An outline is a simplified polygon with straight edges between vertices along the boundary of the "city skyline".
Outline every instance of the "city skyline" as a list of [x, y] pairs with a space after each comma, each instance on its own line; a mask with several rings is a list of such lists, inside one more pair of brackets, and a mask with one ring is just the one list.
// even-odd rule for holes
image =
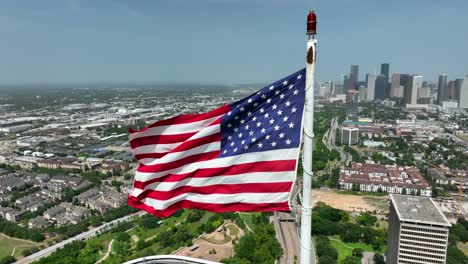
[[[0, 55], [4, 58], [0, 63], [0, 84], [23, 83], [126, 82], [216, 83], [267, 82], [280, 75], [304, 67], [302, 42], [305, 38], [303, 11], [314, 7], [320, 14], [319, 24], [320, 46], [317, 80], [341, 80], [341, 75], [347, 72], [350, 64], [359, 64], [362, 72], [379, 72], [380, 63], [387, 62], [393, 65], [391, 69], [425, 76], [429, 80], [436, 81], [439, 74], [447, 73], [450, 78], [463, 78], [468, 70], [468, 62], [458, 58], [465, 56], [466, 34], [461, 34], [468, 20], [462, 12], [468, 5], [465, 1], [453, 1], [449, 7], [443, 3], [412, 1], [401, 8], [402, 1], [376, 4], [371, 1], [319, 1], [313, 2], [300, 0], [290, 1], [286, 4], [279, 1], [267, 2], [238, 0], [190, 2], [186, 1], [156, 2], [142, 1], [138, 2], [116, 1], [108, 2], [70, 1], [58, 2], [47, 0], [40, 3], [28, 0], [28, 4], [5, 1], [0, 4], [0, 32], [7, 38], [0, 46]], [[445, 52], [438, 52], [437, 46], [428, 44], [435, 38], [435, 32], [438, 39], [444, 38]], [[187, 70], [182, 77], [179, 73], [182, 62], [186, 64]], [[395, 37], [405, 40], [399, 42], [381, 41]], [[438, 20], [431, 19], [436, 15]]]

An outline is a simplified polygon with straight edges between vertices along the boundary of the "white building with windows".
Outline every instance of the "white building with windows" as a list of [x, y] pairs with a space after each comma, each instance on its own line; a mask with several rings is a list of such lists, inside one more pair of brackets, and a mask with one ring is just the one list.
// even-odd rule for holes
[[343, 127], [342, 130], [342, 138], [341, 140], [342, 144], [347, 145], [349, 146], [358, 144], [359, 140], [359, 128], [355, 127]]
[[390, 194], [390, 201], [389, 224], [387, 243], [386, 264], [445, 264], [446, 260], [447, 248], [450, 224], [445, 216], [430, 197], [424, 197]]

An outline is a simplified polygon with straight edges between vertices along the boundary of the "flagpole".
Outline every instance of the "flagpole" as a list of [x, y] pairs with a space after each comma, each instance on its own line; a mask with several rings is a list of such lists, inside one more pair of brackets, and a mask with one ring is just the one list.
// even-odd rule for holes
[[312, 200], [311, 196], [312, 180], [313, 139], [314, 137], [313, 129], [314, 113], [314, 82], [316, 46], [317, 41], [314, 37], [316, 33], [316, 20], [314, 12], [312, 10], [308, 16], [307, 31], [308, 38], [307, 45], [306, 82], [305, 85], [306, 90], [305, 107], [305, 112], [304, 116], [305, 120], [303, 131], [304, 140], [303, 155], [303, 192], [302, 196], [300, 241], [301, 239], [300, 262], [302, 264], [312, 264], [312, 237], [311, 233], [312, 227]]

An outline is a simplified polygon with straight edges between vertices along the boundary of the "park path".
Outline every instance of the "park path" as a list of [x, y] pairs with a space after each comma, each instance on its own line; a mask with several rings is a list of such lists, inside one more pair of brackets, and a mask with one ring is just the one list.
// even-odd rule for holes
[[11, 256], [14, 256], [16, 249], [16, 248], [21, 247], [34, 247], [34, 245], [21, 245], [14, 247], [12, 251]]
[[0, 233], [0, 236], [6, 237], [6, 238], [18, 241], [20, 241], [28, 243], [35, 245], [43, 245], [43, 243], [39, 243], [32, 241], [18, 238], [12, 237], [9, 236], [3, 233]]
[[336, 241], [343, 245], [345, 247], [351, 249], [356, 249], [347, 245], [341, 241], [337, 239], [331, 237], [327, 237], [331, 240]]
[[11, 237], [5, 234], [1, 233], [0, 232], [0, 236], [2, 236], [8, 239], [24, 242], [29, 244], [25, 245], [19, 245], [13, 248], [11, 255], [11, 256], [15, 256], [14, 255], [16, 251], [16, 248], [21, 247], [31, 247], [43, 245], [43, 243], [38, 243], [33, 241], [17, 238]]
[[113, 239], [112, 239], [109, 244], [108, 247], [106, 254], [100, 259], [95, 263], [97, 264], [101, 262], [108, 258], [112, 249], [112, 245], [115, 240]]
[[[362, 256], [361, 262], [364, 264], [371, 264], [375, 262], [373, 260], [374, 254], [373, 252], [364, 251], [363, 254], [363, 258]], [[337, 239], [331, 237], [327, 237], [331, 240], [336, 241], [343, 245], [345, 247], [351, 249], [356, 249], [347, 245], [341, 241]]]

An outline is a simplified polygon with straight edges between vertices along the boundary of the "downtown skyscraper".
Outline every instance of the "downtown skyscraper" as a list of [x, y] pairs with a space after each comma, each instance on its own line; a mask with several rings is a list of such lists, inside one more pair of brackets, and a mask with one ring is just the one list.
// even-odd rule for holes
[[344, 81], [344, 88], [345, 92], [349, 91], [354, 90], [358, 87], [359, 77], [359, 65], [351, 65], [351, 70], [349, 76], [345, 76]]
[[375, 99], [378, 100], [385, 100], [388, 96], [388, 79], [385, 75], [381, 74], [377, 76], [375, 82]]
[[463, 81], [460, 92], [459, 104], [459, 108], [467, 108], [468, 110], [468, 75], [466, 75]]
[[380, 74], [385, 76], [387, 79], [388, 81], [389, 77], [389, 74], [390, 64], [386, 63], [382, 63], [381, 65], [381, 69]]
[[415, 75], [411, 75], [413, 76], [408, 76], [408, 78], [405, 83], [404, 88], [404, 93], [403, 95], [404, 99], [404, 103], [408, 105], [409, 104], [413, 105], [418, 103], [417, 102], [418, 90], [422, 87], [423, 77], [421, 76]]
[[443, 74], [439, 76], [437, 94], [437, 103], [440, 104], [441, 104], [441, 102], [447, 99], [447, 75], [445, 74]]
[[375, 75], [367, 74], [367, 78], [366, 76], [367, 82], [367, 94], [366, 92], [367, 101], [372, 101], [376, 99], [375, 97], [376, 89], [376, 82], [377, 76]]

